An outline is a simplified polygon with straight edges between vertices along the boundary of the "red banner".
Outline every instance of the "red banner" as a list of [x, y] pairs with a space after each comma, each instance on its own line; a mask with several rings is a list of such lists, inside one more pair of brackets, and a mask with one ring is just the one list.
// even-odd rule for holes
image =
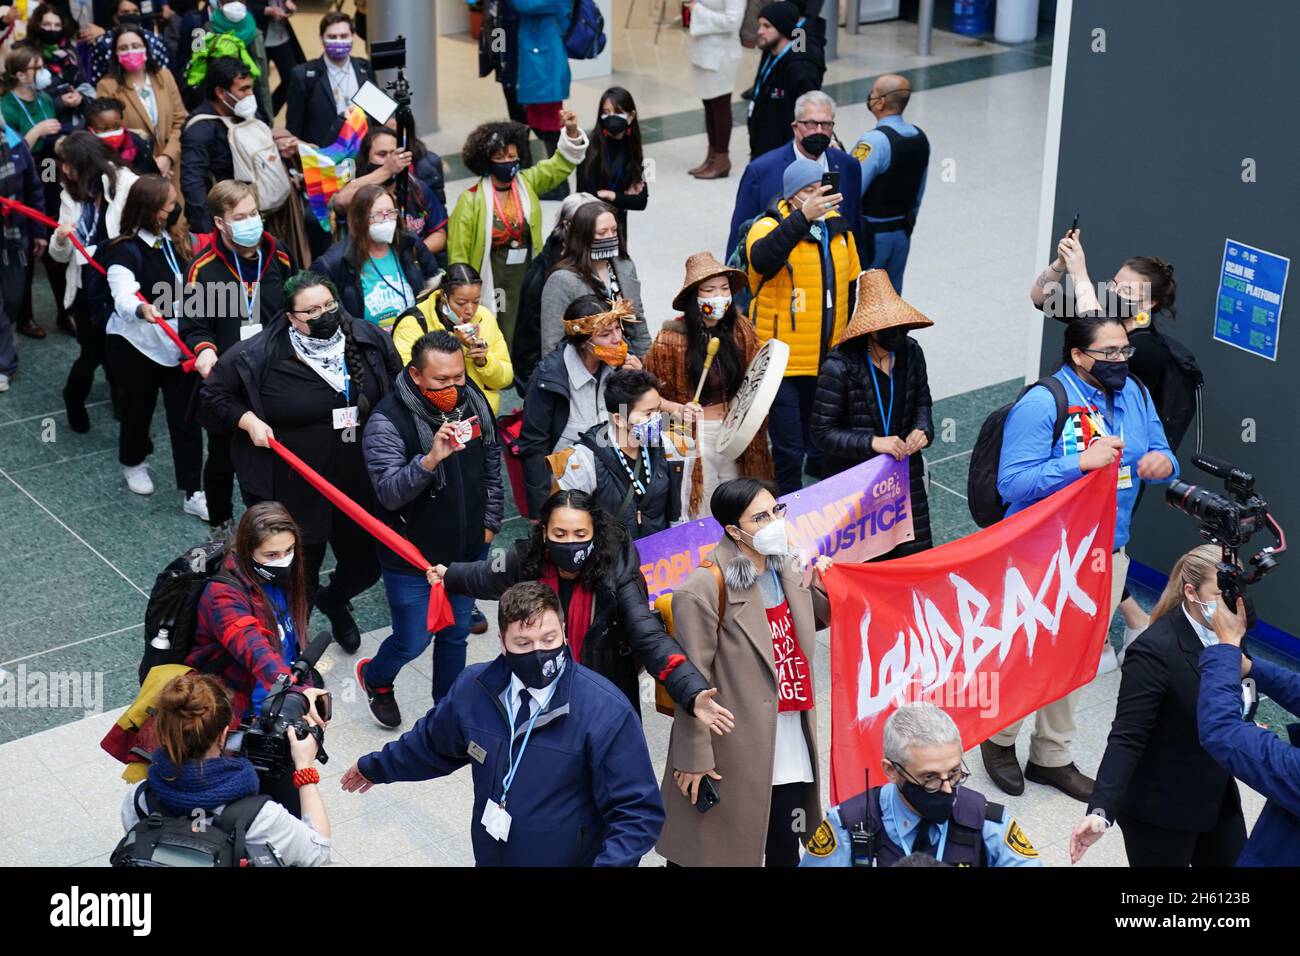
[[956, 721], [967, 749], [1094, 678], [1108, 628], [1118, 472], [1114, 466], [1091, 474], [1025, 510], [979, 532], [920, 554], [874, 564], [836, 565], [824, 576], [832, 606], [831, 643], [832, 708], [831, 797], [833, 804], [863, 791], [865, 769], [880, 783], [883, 728], [888, 716], [901, 704], [922, 700], [942, 706]]

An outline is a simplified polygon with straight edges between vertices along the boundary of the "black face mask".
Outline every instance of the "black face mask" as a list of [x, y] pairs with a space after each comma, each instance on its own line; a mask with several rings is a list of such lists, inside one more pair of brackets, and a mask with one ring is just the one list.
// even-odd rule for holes
[[333, 337], [340, 327], [341, 319], [341, 310], [337, 307], [333, 310], [322, 314], [307, 321], [309, 337], [317, 339], [329, 339]]
[[253, 562], [253, 569], [266, 583], [275, 585], [281, 588], [288, 588], [293, 564], [285, 567], [275, 567]]
[[875, 339], [880, 346], [890, 351], [898, 351], [905, 347], [907, 335], [907, 330], [900, 327], [892, 327], [875, 332]]
[[630, 124], [628, 120], [622, 116], [615, 114], [609, 114], [601, 116], [599, 122], [602, 129], [606, 132], [612, 135], [617, 136], [623, 133], [629, 128]]
[[491, 176], [500, 182], [511, 182], [517, 174], [520, 168], [520, 164], [518, 160], [507, 162], [489, 162], [489, 169]]
[[58, 45], [63, 38], [63, 33], [59, 30], [53, 30], [39, 29], [35, 31], [36, 38], [43, 44], [53, 46]]
[[558, 570], [568, 573], [578, 572], [594, 551], [595, 541], [578, 542], [555, 542], [547, 540], [546, 545], [547, 554]]
[[181, 206], [178, 201], [166, 218], [165, 222], [168, 229], [175, 227], [179, 220], [181, 213]]
[[1108, 361], [1096, 360], [1090, 372], [1107, 391], [1118, 392], [1122, 390], [1129, 376], [1128, 362], [1123, 361]]
[[955, 789], [952, 793], [941, 790], [935, 793], [929, 793], [922, 787], [907, 780], [900, 787], [900, 792], [909, 805], [925, 820], [938, 824], [942, 824], [950, 819], [956, 795]]
[[815, 159], [821, 156], [830, 145], [831, 140], [829, 135], [822, 133], [816, 133], [805, 137], [801, 142], [801, 146], [804, 152]]
[[528, 687], [536, 689], [547, 687], [558, 677], [565, 659], [566, 645], [562, 643], [553, 650], [539, 650], [521, 653], [506, 652], [505, 656], [509, 669]]

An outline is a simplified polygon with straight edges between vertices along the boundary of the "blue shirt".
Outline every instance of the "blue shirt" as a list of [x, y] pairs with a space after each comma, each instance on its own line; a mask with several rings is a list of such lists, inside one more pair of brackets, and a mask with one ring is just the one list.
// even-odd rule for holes
[[399, 260], [391, 247], [381, 259], [369, 258], [360, 271], [364, 308], [364, 318], [390, 332], [398, 315], [415, 303], [415, 297], [401, 267]]
[[[291, 615], [288, 611], [286, 598], [282, 589], [275, 585], [262, 583], [262, 588], [274, 607], [281, 638], [282, 652], [286, 667], [290, 667], [297, 658], [297, 640]], [[251, 712], [260, 716], [268, 690], [259, 682], [255, 682], [250, 699]]]
[[1056, 416], [1055, 400], [1046, 388], [1032, 387], [1011, 410], [1006, 419], [997, 482], [997, 489], [1012, 515], [1083, 477], [1079, 468], [1081, 423], [1079, 409], [1086, 404], [1095, 407], [1107, 433], [1124, 439], [1121, 467], [1129, 467], [1132, 480], [1127, 488], [1119, 488], [1113, 550], [1123, 547], [1128, 541], [1131, 519], [1141, 483], [1137, 473], [1137, 462], [1150, 451], [1161, 452], [1173, 463], [1172, 475], [1158, 483], [1170, 482], [1180, 474], [1178, 460], [1170, 449], [1154, 405], [1144, 387], [1131, 374], [1120, 393], [1113, 395], [1084, 381], [1068, 366], [1062, 366], [1053, 375], [1065, 385], [1068, 408], [1075, 410], [1068, 415], [1060, 438], [1051, 443]]
[[[936, 824], [925, 821], [901, 799], [896, 786], [890, 782], [881, 788], [880, 797], [882, 826], [889, 840], [910, 855], [921, 825], [930, 826], [930, 836], [936, 859], [942, 860], [947, 837], [948, 823]], [[1042, 867], [1041, 859], [1014, 819], [1004, 811], [1002, 822], [984, 820], [982, 834], [989, 867]], [[841, 820], [837, 806], [831, 808], [816, 833], [800, 863], [800, 867], [851, 867], [851, 837]]]
[[[861, 172], [861, 192], [864, 196], [874, 178], [889, 169], [892, 153], [890, 140], [880, 129], [886, 125], [904, 137], [916, 136], [920, 131], [915, 126], [905, 121], [901, 115], [891, 115], [879, 119], [876, 126], [859, 138], [850, 154], [859, 161]], [[924, 193], [929, 169], [923, 172], [912, 214], [917, 215]], [[869, 221], [887, 221], [878, 217], [864, 216]]]

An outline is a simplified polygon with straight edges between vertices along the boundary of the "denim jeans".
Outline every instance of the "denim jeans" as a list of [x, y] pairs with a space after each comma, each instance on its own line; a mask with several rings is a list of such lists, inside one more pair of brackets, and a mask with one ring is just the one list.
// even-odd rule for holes
[[[427, 628], [427, 614], [430, 586], [423, 575], [402, 573], [384, 567], [382, 578], [391, 614], [393, 632], [382, 644], [366, 670], [367, 683], [373, 686], [387, 686], [392, 684], [399, 670], [408, 662], [420, 656], [429, 644], [431, 636]], [[435, 703], [441, 700], [464, 668], [473, 597], [448, 593], [454, 617], [453, 624], [434, 635], [432, 696]]]

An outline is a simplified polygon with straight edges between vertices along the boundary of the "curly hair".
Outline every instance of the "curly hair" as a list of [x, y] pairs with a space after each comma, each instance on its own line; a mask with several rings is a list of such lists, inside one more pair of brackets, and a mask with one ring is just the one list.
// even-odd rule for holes
[[592, 541], [596, 543], [593, 553], [580, 567], [577, 582], [594, 593], [598, 589], [609, 589], [620, 560], [626, 549], [626, 532], [622, 524], [614, 521], [590, 493], [579, 490], [561, 490], [551, 495], [542, 506], [538, 519], [533, 525], [521, 558], [521, 580], [536, 580], [540, 578], [542, 567], [547, 560], [545, 532], [554, 511], [562, 507], [586, 512], [591, 515], [593, 526]]
[[521, 157], [527, 154], [529, 130], [526, 125], [512, 121], [495, 121], [482, 124], [471, 131], [464, 144], [461, 157], [464, 164], [470, 171], [481, 177], [487, 174], [492, 155], [497, 151], [505, 148], [513, 143], [517, 148]]

